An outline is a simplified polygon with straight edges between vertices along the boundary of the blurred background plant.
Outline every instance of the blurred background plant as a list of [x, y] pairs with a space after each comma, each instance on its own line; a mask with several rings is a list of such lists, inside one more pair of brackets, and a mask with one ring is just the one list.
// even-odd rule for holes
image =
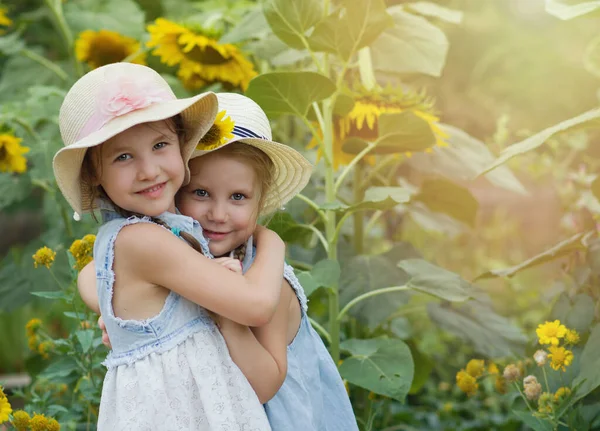
[[[203, 0], [5, 0], [0, 7], [0, 251], [0, 374], [27, 373], [32, 383], [19, 389], [4, 387], [13, 416], [0, 408], [0, 420], [14, 421], [18, 409], [55, 418], [64, 429], [94, 429], [104, 352], [94, 317], [75, 294], [76, 271], [89, 259], [97, 223], [88, 216], [77, 222], [55, 186], [50, 159], [61, 144], [56, 118], [62, 98], [71, 84], [87, 70], [120, 60], [146, 64], [163, 74], [180, 96], [199, 91], [241, 91], [258, 102], [272, 119], [275, 138], [298, 149], [317, 165], [310, 186], [268, 223], [288, 242], [289, 257], [310, 297], [310, 317], [341, 368], [362, 430], [480, 430], [561, 429], [597, 429], [599, 372], [598, 241], [595, 229], [600, 208], [599, 152], [594, 147], [598, 122], [598, 54], [597, 21], [599, 2], [578, 0], [449, 0], [427, 1], [393, 0]], [[572, 389], [561, 406], [578, 403], [578, 414], [546, 423], [531, 415], [517, 391], [505, 391], [499, 368], [521, 360], [520, 390], [525, 370], [531, 370], [530, 394], [545, 382], [531, 359], [539, 346], [535, 334], [539, 322], [559, 320], [581, 337], [565, 372], [550, 370], [545, 391], [555, 396], [560, 386]]]

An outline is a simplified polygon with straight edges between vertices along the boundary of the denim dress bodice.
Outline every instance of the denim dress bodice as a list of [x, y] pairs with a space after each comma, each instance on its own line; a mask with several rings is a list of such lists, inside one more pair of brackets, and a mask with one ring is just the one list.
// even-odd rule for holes
[[[112, 306], [113, 288], [115, 274], [113, 270], [114, 246], [117, 235], [123, 227], [137, 223], [153, 223], [149, 217], [134, 217], [124, 218], [115, 212], [106, 208], [101, 211], [105, 223], [99, 229], [94, 246], [94, 258], [96, 266], [97, 289], [100, 309], [111, 341], [112, 349], [104, 363], [109, 368], [134, 361], [150, 353], [166, 351], [187, 337], [191, 333], [199, 330], [203, 327], [210, 330], [214, 330], [215, 324], [203, 308], [172, 291], [168, 295], [161, 310], [156, 316], [143, 320], [127, 320], [116, 317]], [[202, 229], [198, 222], [187, 216], [167, 212], [157, 217], [168, 225], [173, 232], [184, 231], [193, 235], [199, 242], [205, 255], [211, 257], [206, 239], [202, 236]]]

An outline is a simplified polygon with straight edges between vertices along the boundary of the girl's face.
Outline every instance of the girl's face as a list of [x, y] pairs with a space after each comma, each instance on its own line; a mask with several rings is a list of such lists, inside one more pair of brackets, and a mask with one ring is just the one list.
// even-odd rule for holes
[[96, 161], [99, 175], [97, 185], [101, 185], [114, 204], [128, 211], [150, 216], [157, 216], [166, 211], [175, 211], [174, 196], [184, 181], [185, 171], [178, 136], [165, 120], [137, 125], [117, 135], [103, 144]]
[[220, 155], [218, 151], [207, 155], [193, 159], [189, 163], [191, 175], [191, 182], [180, 191], [178, 198], [178, 207], [182, 213], [197, 220], [203, 228], [205, 237], [209, 240], [209, 248], [212, 254], [217, 257], [225, 255], [245, 242], [252, 234], [255, 228], [259, 210], [260, 190], [253, 167], [228, 155]]

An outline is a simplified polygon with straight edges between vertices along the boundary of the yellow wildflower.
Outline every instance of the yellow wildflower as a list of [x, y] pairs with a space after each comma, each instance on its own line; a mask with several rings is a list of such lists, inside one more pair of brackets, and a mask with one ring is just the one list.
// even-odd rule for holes
[[29, 148], [20, 145], [22, 139], [8, 133], [0, 134], [0, 172], [17, 173], [24, 173], [27, 169], [27, 161], [23, 154], [29, 153]]
[[[94, 69], [105, 65], [123, 61], [130, 56], [138, 52], [140, 48], [140, 43], [134, 39], [109, 30], [102, 30], [98, 31], [86, 30], [80, 34], [75, 43], [75, 51], [77, 59], [88, 64], [90, 68]], [[130, 62], [138, 64], [146, 64], [144, 52], [129, 60]]]
[[485, 365], [484, 360], [472, 359], [467, 363], [466, 370], [466, 372], [473, 377], [477, 378], [478, 377], [482, 375], [485, 369]]
[[548, 393], [549, 392], [545, 392], [540, 395], [540, 396], [538, 400], [538, 412], [542, 414], [548, 414], [552, 413], [553, 409], [552, 400], [553, 402], [552, 394]]
[[39, 264], [45, 266], [49, 269], [55, 260], [56, 252], [46, 246], [44, 246], [36, 251], [36, 253], [32, 257], [34, 261], [34, 267], [37, 268]]
[[92, 328], [92, 324], [89, 321], [85, 320], [80, 322], [80, 328], [83, 329], [88, 329]]
[[571, 394], [571, 389], [568, 387], [560, 387], [556, 392], [554, 395], [554, 403], [559, 404], [566, 398]]
[[41, 320], [37, 318], [32, 318], [34, 319], [29, 320], [25, 326], [27, 335], [31, 336], [36, 335], [40, 328], [41, 328], [42, 322]]
[[563, 347], [549, 346], [550, 354], [548, 355], [551, 360], [551, 367], [555, 370], [559, 370], [566, 371], [566, 367], [570, 365], [573, 359], [573, 353]]
[[236, 46], [228, 43], [219, 43], [215, 33], [196, 26], [181, 25], [163, 18], [158, 18], [155, 22], [147, 27], [150, 37], [147, 46], [153, 48], [153, 55], [159, 56], [162, 62], [170, 66], [179, 65], [178, 76], [189, 90], [194, 90], [215, 82], [221, 82], [227, 89], [240, 88], [245, 91], [250, 81], [256, 74], [252, 63], [247, 60]]
[[9, 420], [9, 416], [12, 412], [12, 408], [7, 398], [4, 394], [0, 386], [0, 424], [1, 424]]
[[499, 370], [497, 365], [493, 362], [489, 364], [488, 369], [488, 373], [492, 375], [496, 375], [499, 374]]
[[49, 424], [48, 418], [47, 418], [42, 414], [35, 414], [34, 412], [34, 415], [31, 420], [30, 423], [30, 427], [31, 431], [47, 431]]
[[88, 244], [92, 249], [93, 251], [93, 247], [95, 243], [96, 237], [96, 235], [92, 234], [86, 234], [82, 239], [82, 241]]
[[516, 381], [520, 378], [522, 374], [518, 366], [513, 364], [510, 364], [505, 367], [503, 374], [504, 379], [505, 378], [507, 382], [511, 383]]
[[214, 123], [206, 134], [202, 138], [196, 148], [199, 150], [210, 150], [218, 148], [230, 140], [234, 138], [233, 132], [234, 128], [234, 122], [228, 115], [226, 118], [226, 111], [224, 110], [218, 113]]
[[6, 16], [8, 9], [7, 8], [1, 7], [0, 8], [0, 26], [8, 27], [8, 26], [12, 25], [12, 20]]
[[94, 241], [85, 240], [86, 237], [90, 237], [94, 235], [86, 235], [83, 239], [78, 239], [73, 242], [70, 247], [69, 251], [75, 259], [75, 263], [74, 267], [79, 271], [82, 269], [92, 260], [93, 246], [95, 240], [95, 235], [94, 237]]
[[507, 382], [505, 378], [501, 375], [497, 375], [495, 382], [495, 388], [497, 392], [501, 394], [505, 394], [507, 391]]
[[42, 342], [37, 346], [38, 353], [45, 359], [49, 359], [49, 352], [53, 349], [54, 345], [54, 344], [51, 340], [47, 340]]
[[458, 388], [469, 396], [471, 396], [475, 394], [478, 388], [478, 384], [475, 378], [468, 373], [464, 370], [462, 370], [457, 373], [456, 377], [456, 381]]
[[48, 422], [47, 431], [60, 431], [60, 425], [54, 418], [50, 418]]
[[565, 335], [565, 340], [567, 344], [571, 345], [575, 345], [580, 341], [580, 337], [576, 330], [567, 329], [567, 331]]
[[13, 417], [12, 424], [17, 431], [25, 431], [29, 428], [30, 420], [30, 416], [27, 412], [22, 410], [19, 410], [13, 413]]
[[551, 344], [555, 346], [559, 344], [559, 338], [563, 338], [566, 334], [567, 330], [565, 326], [561, 324], [559, 320], [555, 320], [554, 322], [545, 322], [544, 324], [540, 324], [536, 330], [536, 333], [539, 339], [539, 344]]
[[31, 351], [36, 352], [37, 352], [37, 349], [40, 342], [38, 336], [34, 335], [28, 337], [28, 346]]

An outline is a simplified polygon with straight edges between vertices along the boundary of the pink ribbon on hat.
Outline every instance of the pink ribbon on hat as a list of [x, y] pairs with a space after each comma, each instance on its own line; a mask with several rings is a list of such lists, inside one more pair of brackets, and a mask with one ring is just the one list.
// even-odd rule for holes
[[156, 87], [156, 81], [138, 80], [130, 76], [118, 75], [108, 79], [105, 86], [103, 85], [96, 96], [95, 106], [95, 110], [78, 135], [77, 140], [81, 139], [96, 131], [100, 130], [106, 123], [115, 118], [139, 109], [145, 108], [155, 103], [174, 100], [175, 96], [169, 91]]

